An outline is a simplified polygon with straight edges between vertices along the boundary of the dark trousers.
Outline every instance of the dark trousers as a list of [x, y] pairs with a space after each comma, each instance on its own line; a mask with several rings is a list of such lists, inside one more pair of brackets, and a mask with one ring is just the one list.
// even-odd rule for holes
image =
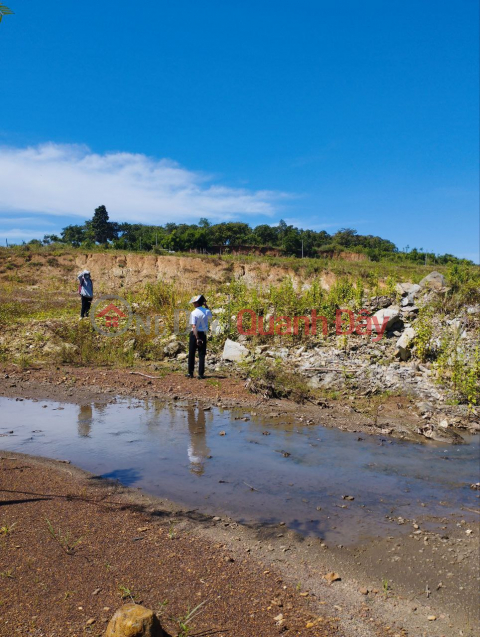
[[190, 332], [188, 362], [188, 373], [193, 376], [195, 364], [195, 354], [198, 349], [199, 367], [199, 376], [203, 376], [205, 371], [205, 360], [207, 340], [206, 333], [204, 332], [198, 331], [198, 338], [202, 341], [202, 345], [198, 346], [196, 337], [193, 332]]
[[81, 298], [81, 318], [87, 317], [89, 314], [90, 309], [92, 301], [92, 297], [86, 297], [82, 295]]

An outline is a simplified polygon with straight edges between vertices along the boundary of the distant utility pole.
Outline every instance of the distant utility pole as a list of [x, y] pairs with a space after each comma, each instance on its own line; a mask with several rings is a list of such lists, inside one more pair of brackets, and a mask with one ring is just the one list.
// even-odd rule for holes
[[301, 251], [302, 255], [302, 260], [304, 257], [304, 243], [302, 239], [302, 253]]
[[156, 231], [156, 242], [155, 244], [157, 248], [158, 246], [158, 234]]

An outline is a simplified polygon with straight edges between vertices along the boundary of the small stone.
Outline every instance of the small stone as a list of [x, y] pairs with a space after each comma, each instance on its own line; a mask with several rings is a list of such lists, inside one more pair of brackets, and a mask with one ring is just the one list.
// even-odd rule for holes
[[436, 616], [434, 615], [429, 615], [427, 619], [429, 620], [427, 621], [434, 621], [436, 620]]
[[117, 610], [108, 624], [105, 637], [165, 637], [165, 634], [155, 613], [149, 609], [137, 604], [126, 604]]
[[96, 619], [92, 617], [93, 618], [89, 618], [86, 623], [87, 626], [93, 625], [96, 621]]
[[226, 434], [226, 432], [222, 430], [222, 431], [219, 432], [220, 437], [221, 436], [225, 436]]
[[368, 588], [364, 587], [363, 587], [359, 589], [359, 592], [363, 595], [367, 595], [369, 591]]
[[330, 572], [323, 576], [323, 578], [330, 584], [331, 584], [336, 581], [338, 581], [341, 579], [339, 575], [335, 572]]

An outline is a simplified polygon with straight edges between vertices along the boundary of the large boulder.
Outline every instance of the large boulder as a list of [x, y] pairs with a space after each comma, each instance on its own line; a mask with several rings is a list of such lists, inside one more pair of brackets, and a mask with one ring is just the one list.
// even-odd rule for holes
[[415, 330], [410, 327], [405, 329], [402, 335], [398, 340], [396, 345], [397, 349], [397, 354], [402, 361], [406, 361], [410, 358], [411, 354], [410, 350], [410, 346], [416, 334]]
[[422, 279], [419, 284], [422, 288], [427, 287], [438, 290], [446, 286], [446, 281], [444, 277], [440, 272], [434, 271]]
[[237, 362], [242, 360], [249, 354], [249, 350], [244, 346], [234, 341], [227, 339], [225, 342], [224, 349], [222, 355], [222, 359]]
[[168, 637], [168, 635], [164, 632], [158, 619], [154, 612], [141, 605], [131, 603], [125, 605], [118, 609], [111, 619], [106, 630], [105, 637]]
[[384, 323], [386, 322], [385, 331], [391, 331], [396, 324], [401, 325], [402, 321], [400, 315], [400, 308], [397, 306], [390, 306], [390, 307], [378, 310], [373, 316], [372, 319], [377, 319], [370, 322], [372, 331], [378, 332], [382, 331]]

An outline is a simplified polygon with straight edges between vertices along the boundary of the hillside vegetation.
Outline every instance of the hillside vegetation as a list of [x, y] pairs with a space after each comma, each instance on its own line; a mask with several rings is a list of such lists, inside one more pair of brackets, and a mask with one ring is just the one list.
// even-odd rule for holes
[[[322, 259], [213, 257], [201, 255], [157, 255], [98, 249], [88, 252], [63, 246], [23, 246], [0, 250], [0, 357], [23, 367], [48, 360], [86, 365], [141, 365], [169, 361], [170, 366], [182, 365], [185, 355], [186, 334], [174, 334], [175, 310], [186, 309], [192, 293], [205, 293], [217, 322], [210, 343], [210, 365], [230, 365], [219, 358], [226, 338], [241, 342], [250, 353], [238, 371], [251, 379], [251, 389], [300, 399], [317, 399], [319, 395], [341, 398], [352, 393], [406, 391], [436, 401], [441, 400], [451, 405], [464, 404], [473, 409], [480, 399], [480, 360], [478, 351], [480, 314], [480, 270], [475, 266], [452, 264], [435, 268], [443, 282], [436, 290], [428, 285], [408, 295], [399, 283], [419, 284], [432, 269], [417, 263], [355, 262]], [[89, 321], [78, 322], [79, 307], [76, 276], [85, 266], [91, 270], [96, 294], [117, 294], [130, 303], [135, 317], [160, 316], [159, 333], [147, 335], [133, 323], [124, 335], [109, 338], [95, 332]], [[236, 320], [239, 312], [247, 307], [267, 320], [271, 317], [309, 315], [313, 310], [329, 319], [328, 335], [310, 333], [239, 336]], [[334, 332], [337, 309], [366, 310], [370, 314], [397, 306], [401, 321], [377, 343], [371, 337], [354, 334], [339, 336]], [[399, 358], [397, 342], [409, 328], [414, 331], [403, 356]], [[324, 365], [340, 370], [334, 379], [308, 370]], [[185, 330], [185, 313], [180, 312], [180, 326]]]
[[440, 255], [408, 246], [399, 250], [393, 242], [378, 236], [358, 234], [355, 229], [344, 228], [331, 235], [324, 230], [319, 231], [297, 228], [281, 220], [277, 226], [262, 224], [254, 227], [242, 222], [228, 222], [213, 224], [203, 217], [198, 224], [184, 224], [168, 223], [163, 226], [111, 222], [105, 206], [99, 206], [91, 219], [80, 225], [71, 225], [64, 228], [60, 235], [45, 235], [43, 242], [34, 239], [29, 245], [64, 244], [89, 250], [99, 244], [108, 249], [135, 251], [151, 251], [158, 254], [164, 251], [212, 253], [229, 253], [240, 247], [244, 253], [257, 248], [270, 248], [282, 256], [291, 256], [312, 258], [336, 255], [347, 252], [360, 254], [374, 261], [385, 260], [439, 265], [466, 261], [449, 254]]

